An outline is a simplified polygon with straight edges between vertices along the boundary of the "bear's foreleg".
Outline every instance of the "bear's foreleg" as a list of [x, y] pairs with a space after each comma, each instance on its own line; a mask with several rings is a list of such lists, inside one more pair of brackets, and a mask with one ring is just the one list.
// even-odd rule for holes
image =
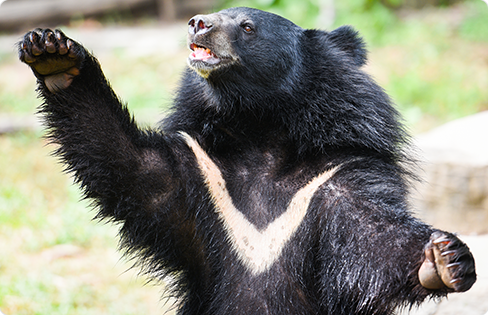
[[37, 29], [27, 33], [19, 44], [19, 59], [31, 67], [38, 80], [38, 90], [45, 103], [40, 108], [49, 131], [50, 140], [60, 146], [56, 152], [84, 189], [86, 196], [94, 199], [101, 209], [101, 216], [110, 216], [117, 220], [123, 220], [130, 208], [154, 207], [155, 200], [162, 200], [161, 195], [169, 194], [177, 189], [175, 179], [176, 170], [168, 165], [173, 163], [166, 137], [158, 133], [151, 133], [140, 130], [134, 122], [127, 109], [120, 101], [111, 88], [104, 75], [97, 60], [80, 44], [68, 38], [59, 30]]
[[49, 132], [49, 139], [58, 146], [55, 153], [66, 166], [66, 170], [73, 173], [76, 181], [80, 184], [86, 197], [91, 199], [99, 212], [97, 217], [121, 222], [122, 245], [128, 253], [138, 257], [145, 270], [162, 276], [167, 272], [189, 270], [198, 258], [194, 248], [200, 245], [194, 239], [195, 229], [193, 220], [187, 209], [185, 187], [191, 168], [183, 165], [180, 157], [190, 153], [180, 136], [139, 129], [126, 108], [113, 91], [106, 79], [97, 60], [83, 46], [68, 38], [60, 31], [37, 29], [26, 34], [19, 44], [19, 59], [30, 66], [38, 80], [38, 91], [44, 102], [39, 108]]

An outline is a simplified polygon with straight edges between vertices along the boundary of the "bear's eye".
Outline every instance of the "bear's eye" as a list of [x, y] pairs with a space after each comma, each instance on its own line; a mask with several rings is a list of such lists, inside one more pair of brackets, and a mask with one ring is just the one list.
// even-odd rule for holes
[[251, 34], [255, 31], [254, 30], [252, 26], [248, 24], [244, 24], [243, 26], [242, 24], [242, 27], [245, 33]]

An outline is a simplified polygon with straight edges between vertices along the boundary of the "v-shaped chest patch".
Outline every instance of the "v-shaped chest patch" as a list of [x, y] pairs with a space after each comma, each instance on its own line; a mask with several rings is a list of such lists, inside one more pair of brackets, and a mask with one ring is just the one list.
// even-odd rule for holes
[[328, 170], [314, 178], [294, 195], [285, 212], [267, 226], [266, 230], [260, 231], [234, 206], [232, 199], [227, 190], [225, 181], [219, 169], [197, 142], [186, 133], [181, 133], [186, 142], [194, 153], [217, 212], [222, 222], [230, 242], [240, 261], [254, 274], [259, 274], [269, 269], [280, 256], [284, 247], [294, 234], [303, 220], [307, 212], [311, 199], [318, 188], [333, 176], [338, 167]]

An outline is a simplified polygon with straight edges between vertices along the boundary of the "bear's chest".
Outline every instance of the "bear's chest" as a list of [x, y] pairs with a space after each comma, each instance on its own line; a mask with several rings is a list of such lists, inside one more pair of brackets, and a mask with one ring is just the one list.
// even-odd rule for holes
[[335, 172], [335, 168], [330, 169], [317, 173], [317, 168], [299, 165], [283, 164], [280, 159], [271, 157], [267, 152], [260, 155], [255, 153], [247, 156], [240, 153], [241, 160], [221, 158], [211, 157], [192, 139], [187, 136], [186, 140], [193, 151], [197, 162], [196, 164], [203, 178], [207, 190], [212, 200], [214, 210], [218, 215], [228, 240], [239, 259], [253, 274], [259, 274], [269, 269], [281, 254], [287, 243], [291, 240], [309, 212], [309, 207], [312, 199], [316, 193], [330, 178]]
[[301, 186], [305, 185], [307, 181], [302, 177], [291, 174], [284, 176], [278, 175], [274, 170], [267, 166], [261, 165], [256, 165], [252, 168], [245, 165], [234, 165], [227, 169], [223, 168], [222, 177], [224, 179], [228, 195], [234, 205], [257, 229], [262, 230], [285, 213], [290, 202]]

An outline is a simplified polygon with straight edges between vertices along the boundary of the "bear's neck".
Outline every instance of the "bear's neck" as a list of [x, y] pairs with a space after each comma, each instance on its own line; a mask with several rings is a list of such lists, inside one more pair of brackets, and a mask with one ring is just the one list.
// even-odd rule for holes
[[[250, 83], [242, 86], [228, 84], [218, 85], [206, 81], [193, 79], [184, 82], [180, 91], [185, 91], [177, 95], [174, 113], [166, 119], [162, 129], [169, 132], [183, 131], [204, 141], [210, 148], [237, 146], [256, 145], [268, 139], [285, 142], [292, 146], [298, 155], [309, 154], [326, 154], [330, 151], [340, 149], [348, 153], [356, 152], [361, 155], [378, 155], [386, 158], [403, 159], [402, 149], [407, 139], [402, 127], [396, 118], [397, 114], [386, 95], [382, 93], [376, 93], [374, 103], [359, 97], [354, 99], [339, 95], [341, 91], [310, 97], [304, 92], [296, 92], [284, 90], [265, 91], [260, 89], [259, 85]], [[347, 110], [333, 107], [337, 102], [332, 97], [349, 102]], [[304, 91], [303, 87], [293, 91]]]

